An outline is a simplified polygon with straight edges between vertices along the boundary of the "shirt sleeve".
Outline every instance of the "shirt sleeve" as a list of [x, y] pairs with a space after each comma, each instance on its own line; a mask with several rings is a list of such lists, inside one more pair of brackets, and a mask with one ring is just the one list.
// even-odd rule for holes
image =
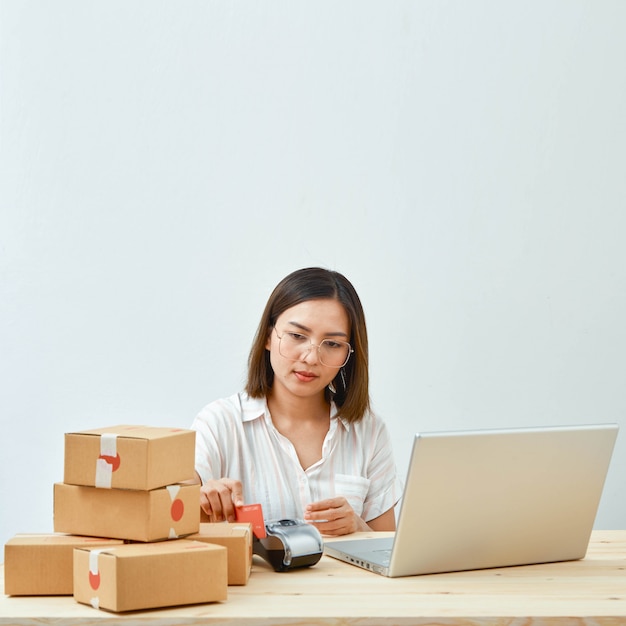
[[195, 418], [190, 428], [196, 431], [195, 456], [195, 468], [203, 484], [208, 480], [225, 477], [226, 465], [223, 451], [231, 449], [234, 445], [233, 434], [237, 417], [236, 410], [231, 398], [223, 400], [217, 400], [204, 407]]
[[371, 445], [371, 455], [367, 470], [367, 476], [370, 481], [370, 487], [364, 503], [362, 517], [367, 522], [378, 517], [396, 505], [402, 496], [403, 485], [398, 475], [394, 457], [390, 435], [386, 423], [372, 415], [372, 429], [369, 434]]

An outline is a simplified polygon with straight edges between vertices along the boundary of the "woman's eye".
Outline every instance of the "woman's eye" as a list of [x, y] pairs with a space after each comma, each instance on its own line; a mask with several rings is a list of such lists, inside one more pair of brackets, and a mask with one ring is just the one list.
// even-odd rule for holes
[[322, 343], [327, 347], [334, 350], [337, 349], [342, 348], [342, 344], [340, 343], [328, 340], [326, 340]]
[[295, 342], [302, 342], [307, 340], [307, 339], [304, 335], [297, 333], [287, 333], [290, 339]]

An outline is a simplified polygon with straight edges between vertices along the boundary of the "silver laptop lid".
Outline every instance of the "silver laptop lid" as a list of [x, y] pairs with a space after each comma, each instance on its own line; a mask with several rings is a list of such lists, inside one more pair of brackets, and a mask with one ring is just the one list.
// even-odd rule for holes
[[398, 576], [576, 559], [585, 555], [618, 429], [616, 424], [426, 433], [416, 435], [409, 467], [388, 576]]

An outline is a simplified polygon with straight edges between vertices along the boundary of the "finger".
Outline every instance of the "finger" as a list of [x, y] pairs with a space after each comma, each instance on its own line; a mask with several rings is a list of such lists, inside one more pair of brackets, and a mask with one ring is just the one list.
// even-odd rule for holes
[[313, 521], [318, 523], [331, 521], [337, 518], [335, 510], [331, 509], [315, 510], [308, 510], [308, 508], [305, 512], [304, 517], [306, 521]]
[[307, 522], [317, 528], [321, 535], [336, 536], [346, 534], [350, 532], [344, 521], [346, 520], [324, 521], [307, 520]]
[[208, 500], [210, 509], [210, 513], [213, 521], [219, 522], [224, 521], [224, 512], [222, 504], [222, 499], [220, 496], [220, 492], [216, 490], [211, 490], [208, 494]]
[[345, 498], [341, 497], [337, 497], [310, 503], [307, 506], [307, 510], [312, 511], [317, 511], [333, 509], [341, 507], [345, 501]]
[[226, 481], [222, 480], [218, 481], [215, 481], [207, 491], [210, 505], [213, 513], [217, 521], [223, 521], [234, 515], [234, 511], [232, 506], [231, 491]]
[[241, 481], [235, 480], [229, 480], [228, 485], [231, 491], [231, 500], [234, 506], [242, 506], [244, 503], [243, 491], [243, 487]]
[[235, 495], [234, 489], [239, 489], [240, 494], [242, 491], [241, 484], [237, 481], [225, 481], [223, 488], [219, 490], [221, 510], [223, 519], [232, 522], [236, 521], [235, 500], [240, 501], [243, 505], [243, 500], [242, 495]]
[[201, 489], [200, 496], [200, 505], [201, 509], [205, 512], [206, 515], [210, 517], [212, 513], [210, 504], [208, 498], [207, 494], [202, 490]]
[[226, 494], [223, 494], [223, 498], [221, 502], [222, 510], [222, 520], [225, 520], [229, 522], [233, 522], [236, 521], [236, 517], [235, 508], [232, 499], [232, 493], [230, 491]]
[[207, 516], [207, 522], [216, 522], [221, 520], [219, 519], [220, 515], [215, 513], [211, 504], [209, 496], [207, 492], [201, 491], [200, 504], [201, 508]]
[[344, 497], [338, 497], [312, 503], [306, 506], [305, 512], [310, 514], [316, 519], [334, 519], [351, 514], [353, 510], [352, 508]]

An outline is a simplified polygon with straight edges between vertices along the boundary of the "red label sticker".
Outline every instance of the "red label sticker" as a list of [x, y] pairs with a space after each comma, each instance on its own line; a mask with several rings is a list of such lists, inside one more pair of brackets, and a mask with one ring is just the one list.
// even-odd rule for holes
[[119, 454], [115, 454], [117, 455], [114, 457], [107, 455], [99, 455], [99, 459], [102, 459], [107, 462], [111, 466], [111, 470], [114, 472], [119, 468], [121, 461]]
[[94, 573], [90, 571], [89, 574], [89, 582], [92, 589], [96, 590], [99, 588], [101, 580], [100, 574], [99, 572], [95, 574]]
[[184, 505], [183, 501], [177, 498], [172, 501], [170, 512], [171, 516], [174, 521], [179, 521], [183, 517], [184, 511]]
[[237, 507], [235, 509], [236, 520], [239, 522], [247, 522], [251, 523], [254, 534], [259, 539], [267, 537], [261, 504], [251, 504]]

